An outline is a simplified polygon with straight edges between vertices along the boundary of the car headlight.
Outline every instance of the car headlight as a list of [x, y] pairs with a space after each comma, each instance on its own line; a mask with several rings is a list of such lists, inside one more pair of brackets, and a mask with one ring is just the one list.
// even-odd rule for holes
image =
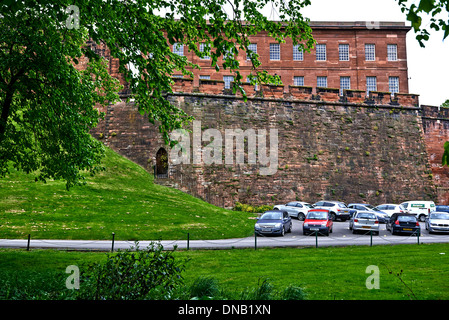
[[308, 223], [304, 223], [303, 226], [308, 227], [309, 224]]
[[260, 228], [260, 226], [257, 222], [255, 225], [255, 228]]
[[326, 227], [326, 223], [321, 223], [321, 227]]
[[276, 223], [275, 226], [277, 228], [281, 228], [282, 224], [280, 223]]

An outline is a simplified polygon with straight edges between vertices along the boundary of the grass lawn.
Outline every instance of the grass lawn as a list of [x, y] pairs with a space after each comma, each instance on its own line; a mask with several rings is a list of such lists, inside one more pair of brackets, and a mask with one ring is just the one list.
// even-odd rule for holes
[[209, 204], [185, 193], [174, 189], [153, 184], [153, 176], [137, 165], [107, 148], [104, 161], [105, 171], [87, 179], [87, 185], [74, 187], [67, 192], [63, 181], [34, 182], [34, 176], [21, 173], [14, 170], [8, 175], [0, 180], [0, 238], [6, 239], [19, 238], [24, 239], [30, 234], [33, 239], [91, 239], [96, 240], [111, 239], [111, 233], [115, 232], [117, 240], [155, 240], [162, 239], [169, 240], [186, 239], [188, 231], [193, 239], [210, 239], [244, 237], [252, 235], [254, 225], [253, 214], [226, 210]]
[[[255, 287], [266, 278], [278, 291], [291, 284], [303, 287], [309, 300], [398, 300], [414, 298], [425, 300], [449, 299], [449, 287], [446, 282], [449, 277], [449, 244], [420, 244], [422, 245], [366, 246], [358, 246], [327, 248], [298, 248], [252, 249], [179, 251], [174, 254], [178, 259], [189, 259], [184, 275], [186, 284], [192, 283], [198, 276], [207, 276], [217, 279], [221, 288], [228, 291], [239, 292]], [[70, 252], [50, 250], [10, 250], [2, 249], [0, 253], [0, 288], [6, 289], [4, 282], [6, 278], [17, 277], [22, 278], [20, 290], [28, 290], [23, 279], [32, 278], [31, 285], [40, 286], [39, 279], [49, 279], [58, 274], [65, 276], [65, 268], [69, 265], [77, 265], [81, 267], [84, 262], [97, 261], [105, 258], [105, 253], [91, 252]], [[371, 274], [366, 272], [366, 268], [371, 265], [379, 266], [379, 289], [366, 289], [366, 281]]]

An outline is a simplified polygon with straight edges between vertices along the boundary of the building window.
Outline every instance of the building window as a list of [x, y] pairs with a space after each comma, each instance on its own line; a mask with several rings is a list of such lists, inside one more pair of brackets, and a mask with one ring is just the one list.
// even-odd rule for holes
[[389, 91], [392, 93], [399, 93], [399, 77], [389, 77]]
[[327, 87], [327, 77], [325, 76], [318, 76], [317, 79], [317, 87]]
[[304, 76], [294, 76], [294, 85], [297, 86], [304, 86]]
[[395, 44], [390, 44], [388, 45], [387, 46], [387, 55], [388, 61], [397, 61], [397, 45]]
[[223, 80], [225, 85], [224, 88], [226, 89], [230, 89], [231, 87], [231, 82], [235, 81], [233, 76], [223, 76]]
[[270, 60], [280, 60], [280, 44], [270, 44]]
[[316, 60], [319, 61], [325, 61], [326, 59], [326, 44], [317, 44], [316, 49]]
[[[201, 52], [205, 52], [209, 53], [209, 49], [206, 45], [205, 43], [200, 43], [199, 46], [199, 51]], [[210, 56], [207, 54], [206, 54], [199, 59], [206, 60], [210, 60]]]
[[343, 76], [341, 77], [340, 78], [340, 95], [343, 95], [343, 91], [346, 89], [350, 89], [350, 77], [348, 76]]
[[200, 75], [200, 79], [205, 80], [210, 80], [210, 75]]
[[252, 51], [251, 52], [247, 52], [246, 60], [251, 60], [251, 57], [256, 54], [257, 54], [257, 44], [253, 43], [252, 43], [248, 45], [248, 50]]
[[349, 61], [349, 44], [339, 44], [339, 60], [342, 61]]
[[293, 48], [293, 60], [296, 61], [303, 61], [304, 57], [303, 53], [303, 49], [301, 49], [299, 45], [294, 45]]
[[174, 78], [183, 78], [183, 75], [181, 74], [175, 74], [171, 76]]
[[175, 43], [173, 46], [173, 53], [178, 55], [180, 56], [184, 56], [184, 46], [183, 44]]
[[367, 94], [368, 94], [372, 91], [377, 91], [377, 79], [376, 77], [368, 76], [370, 77], [366, 77], [366, 86]]
[[368, 61], [375, 61], [375, 45], [373, 44], [365, 44], [365, 60]]

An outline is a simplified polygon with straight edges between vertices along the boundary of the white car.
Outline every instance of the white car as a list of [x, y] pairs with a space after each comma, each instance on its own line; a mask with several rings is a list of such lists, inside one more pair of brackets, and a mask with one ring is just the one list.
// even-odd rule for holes
[[385, 213], [390, 217], [391, 217], [393, 213], [408, 213], [408, 211], [403, 206], [396, 204], [381, 204], [383, 205], [379, 205], [374, 209], [381, 211]]
[[294, 217], [302, 221], [304, 220], [306, 215], [307, 215], [308, 211], [314, 207], [312, 204], [306, 202], [294, 201], [295, 202], [290, 202], [284, 205], [275, 205], [273, 209], [274, 210], [280, 210], [287, 211], [289, 216]]
[[423, 222], [427, 219], [426, 218], [431, 212], [436, 211], [436, 207], [434, 202], [432, 201], [406, 201], [408, 202], [401, 203], [401, 206], [408, 210], [409, 213], [414, 214], [419, 221]]

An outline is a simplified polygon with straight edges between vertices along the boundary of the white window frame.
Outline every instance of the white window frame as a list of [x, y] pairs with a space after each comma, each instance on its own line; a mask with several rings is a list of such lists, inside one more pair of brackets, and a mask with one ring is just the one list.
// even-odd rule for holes
[[246, 59], [248, 61], [252, 60], [251, 59], [251, 55], [253, 54], [257, 54], [257, 43], [250, 43], [248, 46], [248, 50], [249, 50], [253, 51], [251, 53], [247, 52]]
[[317, 44], [316, 47], [316, 61], [326, 61], [327, 59], [327, 54], [326, 49], [327, 51], [326, 44]]
[[[202, 52], [206, 52], [204, 51], [206, 47], [206, 43], [200, 43], [199, 46], [199, 51]], [[208, 55], [202, 57], [199, 59], [204, 60], [210, 60], [210, 56]]]
[[323, 88], [327, 88], [328, 87], [327, 80], [327, 76], [317, 76], [317, 87]]
[[343, 95], [343, 91], [346, 89], [351, 89], [351, 84], [350, 77], [348, 76], [341, 76], [340, 79], [340, 95]]
[[397, 49], [397, 44], [388, 44], [387, 47], [387, 57], [388, 61], [396, 61], [398, 60]]
[[365, 61], [375, 61], [376, 59], [375, 48], [375, 44], [365, 44]]
[[390, 76], [389, 79], [389, 90], [392, 94], [397, 93], [399, 93], [399, 77], [395, 76]]
[[294, 86], [304, 86], [304, 76], [294, 76], [293, 83], [294, 81]]
[[179, 43], [174, 43], [173, 46], [173, 51], [172, 51], [173, 53], [178, 55], [180, 56], [184, 56], [184, 45]]
[[303, 49], [300, 49], [300, 45], [294, 45], [293, 48], [293, 60], [296, 61], [303, 61], [304, 59], [304, 53]]
[[224, 86], [225, 89], [230, 89], [231, 87], [231, 82], [235, 81], [234, 80], [234, 76], [225, 75], [224, 77], [223, 75], [223, 80], [225, 85]]
[[366, 90], [368, 96], [370, 92], [371, 91], [377, 91], [377, 77], [373, 76], [367, 76], [366, 79]]
[[339, 61], [349, 61], [349, 44], [339, 44]]
[[280, 59], [281, 52], [280, 51], [280, 44], [278, 43], [270, 43], [269, 47], [270, 53], [270, 60], [275, 61], [279, 61]]

